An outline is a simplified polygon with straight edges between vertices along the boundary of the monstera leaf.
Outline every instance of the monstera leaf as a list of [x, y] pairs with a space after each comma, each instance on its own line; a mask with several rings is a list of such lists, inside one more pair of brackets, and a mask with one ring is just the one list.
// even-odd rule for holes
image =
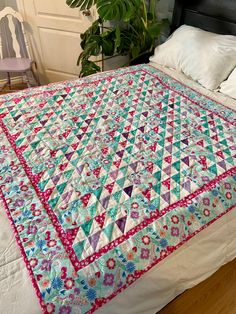
[[94, 5], [96, 5], [99, 16], [105, 20], [118, 20], [129, 21], [130, 18], [136, 13], [137, 9], [141, 4], [141, 0], [66, 0], [67, 5], [71, 7], [71, 8], [75, 8], [77, 7], [81, 9], [79, 10], [85, 10], [89, 9]]
[[101, 17], [105, 20], [120, 20], [127, 21], [136, 13], [137, 9], [141, 4], [141, 0], [97, 0], [96, 3], [98, 12]]
[[76, 7], [80, 8], [81, 11], [86, 10], [91, 8], [96, 2], [96, 0], [66, 0], [67, 5], [71, 7], [72, 8], [76, 8]]

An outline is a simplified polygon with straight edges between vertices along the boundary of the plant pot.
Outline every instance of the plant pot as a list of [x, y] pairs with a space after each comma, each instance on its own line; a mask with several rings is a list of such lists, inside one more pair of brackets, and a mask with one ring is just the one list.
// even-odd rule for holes
[[139, 56], [132, 61], [131, 60], [130, 65], [135, 65], [149, 63], [149, 59], [153, 54], [153, 52], [149, 52], [144, 54], [143, 54]]

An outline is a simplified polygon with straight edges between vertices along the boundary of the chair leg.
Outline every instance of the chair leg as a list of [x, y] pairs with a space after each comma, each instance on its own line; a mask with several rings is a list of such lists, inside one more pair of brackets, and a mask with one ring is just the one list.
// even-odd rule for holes
[[[37, 73], [37, 77], [34, 71], [32, 65], [31, 67], [31, 71], [34, 79], [38, 87], [39, 86], [41, 85], [40, 82], [38, 72]], [[35, 62], [32, 63], [34, 64], [36, 70], [37, 72], [37, 63]]]
[[9, 71], [7, 74], [8, 78], [7, 79], [7, 85], [11, 91], [11, 79]]
[[30, 88], [31, 87], [30, 82], [28, 78], [27, 72], [23, 72], [24, 75], [26, 80], [27, 87]]
[[39, 86], [41, 85], [38, 78], [34, 72], [32, 68], [31, 70], [32, 74], [35, 81], [38, 87]]

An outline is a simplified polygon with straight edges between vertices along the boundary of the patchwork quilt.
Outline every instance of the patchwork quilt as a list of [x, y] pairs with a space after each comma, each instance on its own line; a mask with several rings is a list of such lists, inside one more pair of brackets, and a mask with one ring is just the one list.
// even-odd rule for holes
[[43, 313], [92, 313], [125, 289], [155, 265], [199, 232], [236, 206], [236, 113], [191, 89], [149, 65], [142, 65], [105, 73], [76, 81], [56, 84], [0, 97], [0, 195], [3, 202], [40, 303]]

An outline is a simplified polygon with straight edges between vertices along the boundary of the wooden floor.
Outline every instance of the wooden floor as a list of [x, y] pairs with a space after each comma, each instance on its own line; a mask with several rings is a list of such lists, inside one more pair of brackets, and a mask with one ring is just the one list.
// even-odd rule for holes
[[157, 314], [236, 314], [236, 258], [234, 261], [224, 266], [209, 278], [195, 287], [185, 292], [174, 300]]
[[[27, 88], [27, 85], [23, 83], [22, 84], [14, 85], [13, 87], [15, 91], [20, 90]], [[6, 88], [2, 91], [0, 91], [0, 96], [1, 94], [5, 94], [11, 92], [13, 91], [11, 91], [7, 88]]]

